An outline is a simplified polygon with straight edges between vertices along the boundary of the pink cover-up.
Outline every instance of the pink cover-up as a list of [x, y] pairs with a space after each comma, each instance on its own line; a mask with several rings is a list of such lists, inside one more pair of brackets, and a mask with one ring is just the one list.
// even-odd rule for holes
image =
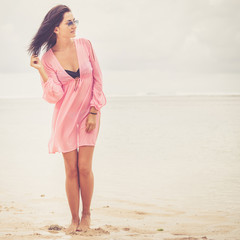
[[[64, 152], [68, 152], [85, 145], [95, 146], [98, 134], [101, 114], [101, 108], [107, 103], [106, 98], [103, 92], [102, 74], [97, 57], [90, 41], [85, 38], [73, 38], [77, 53], [80, 74], [80, 78], [76, 79], [76, 80], [65, 71], [51, 49], [44, 53], [41, 59], [41, 61], [48, 76], [48, 79], [45, 83], [40, 76], [43, 93], [42, 98], [46, 100], [48, 103], [55, 104], [52, 119], [51, 136], [48, 145], [48, 149], [49, 153]], [[91, 106], [93, 106], [98, 110], [96, 127], [91, 132], [86, 132], [86, 118], [90, 110]]]

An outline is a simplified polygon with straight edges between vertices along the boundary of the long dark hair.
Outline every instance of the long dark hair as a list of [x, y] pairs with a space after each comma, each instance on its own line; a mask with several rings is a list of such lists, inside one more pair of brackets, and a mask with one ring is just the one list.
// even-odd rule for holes
[[54, 32], [55, 27], [60, 25], [63, 19], [63, 16], [65, 12], [71, 12], [70, 8], [65, 5], [58, 5], [49, 10], [49, 11], [44, 18], [43, 22], [42, 22], [40, 27], [36, 34], [33, 38], [27, 50], [29, 55], [33, 54], [38, 56], [41, 50], [41, 46], [45, 44], [44, 49], [46, 48], [46, 52], [47, 51], [56, 44], [56, 35]]

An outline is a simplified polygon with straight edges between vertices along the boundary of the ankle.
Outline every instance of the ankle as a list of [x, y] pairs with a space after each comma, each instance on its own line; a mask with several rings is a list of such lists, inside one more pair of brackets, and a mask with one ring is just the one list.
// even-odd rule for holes
[[80, 220], [79, 216], [76, 218], [72, 218], [72, 223], [78, 223]]
[[90, 211], [89, 210], [87, 211], [83, 210], [85, 211], [82, 211], [82, 216], [85, 215], [91, 215]]

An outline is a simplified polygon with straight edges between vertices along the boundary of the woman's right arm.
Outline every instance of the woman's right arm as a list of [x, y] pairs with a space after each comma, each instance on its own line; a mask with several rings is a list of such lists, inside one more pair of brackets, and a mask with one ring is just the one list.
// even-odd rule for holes
[[53, 104], [58, 102], [63, 96], [64, 95], [64, 91], [62, 87], [62, 84], [58, 81], [57, 76], [53, 69], [46, 63], [43, 57], [42, 56], [41, 62], [38, 57], [33, 55], [31, 58], [31, 62], [30, 65], [35, 68], [38, 69], [40, 75], [41, 83], [43, 90], [43, 94], [42, 98], [46, 100], [48, 102]]
[[48, 78], [48, 74], [47, 76], [45, 69], [44, 71], [44, 67], [42, 67], [38, 69], [39, 73], [41, 78], [44, 83], [47, 82]]

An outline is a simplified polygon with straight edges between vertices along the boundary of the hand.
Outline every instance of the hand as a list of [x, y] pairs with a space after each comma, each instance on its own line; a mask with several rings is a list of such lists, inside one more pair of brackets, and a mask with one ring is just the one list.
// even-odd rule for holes
[[96, 124], [97, 115], [91, 114], [89, 113], [86, 120], [86, 132], [88, 132], [88, 133], [92, 131], [94, 128], [95, 130]]
[[32, 55], [31, 58], [30, 62], [30, 66], [31, 66], [39, 70], [39, 69], [43, 67], [43, 66], [39, 58], [39, 57], [36, 56], [38, 55]]

